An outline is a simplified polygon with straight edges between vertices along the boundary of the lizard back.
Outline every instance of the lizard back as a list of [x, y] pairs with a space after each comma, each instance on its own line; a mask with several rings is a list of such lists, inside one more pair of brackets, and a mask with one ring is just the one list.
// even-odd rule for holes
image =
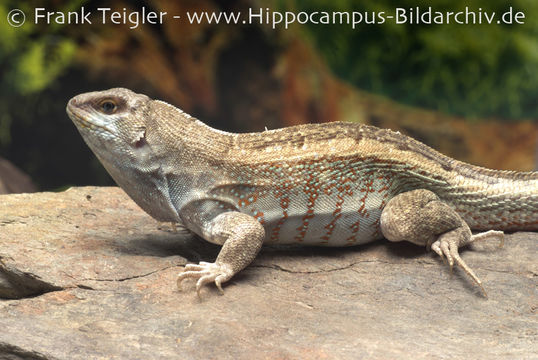
[[211, 192], [212, 196], [230, 201], [240, 210], [256, 217], [268, 229], [267, 240], [271, 242], [303, 242], [339, 246], [368, 242], [382, 237], [379, 226], [379, 218], [386, 202], [397, 194], [416, 189], [430, 189], [454, 207], [473, 229], [534, 230], [538, 228], [538, 174], [534, 172], [497, 171], [478, 167], [452, 159], [409, 137], [395, 132], [364, 125], [345, 123], [328, 123], [304, 125], [257, 133], [231, 134], [219, 162], [224, 180], [217, 182]]

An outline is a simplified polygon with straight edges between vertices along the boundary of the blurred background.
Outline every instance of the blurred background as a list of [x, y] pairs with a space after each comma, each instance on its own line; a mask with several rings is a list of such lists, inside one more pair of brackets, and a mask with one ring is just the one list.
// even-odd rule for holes
[[[396, 7], [413, 8], [424, 2], [401, 0], [264, 1], [246, 0], [158, 0], [136, 1], [57, 0], [41, 1], [1, 0], [0, 8], [0, 193], [59, 190], [76, 185], [113, 185], [112, 181], [87, 147], [64, 111], [68, 99], [79, 93], [116, 87], [125, 87], [171, 103], [216, 128], [236, 132], [248, 132], [306, 123], [345, 121], [365, 123], [401, 131], [457, 159], [492, 168], [529, 171], [536, 168], [538, 128], [538, 2], [534, 0], [476, 0], [472, 1], [440, 0], [427, 2], [437, 11], [458, 11], [468, 6], [475, 11], [502, 13], [512, 8], [525, 14], [525, 24], [440, 25], [383, 23], [352, 27], [348, 25], [294, 24], [287, 28], [263, 24], [233, 25], [209, 23], [193, 24], [172, 19], [171, 15], [178, 14], [184, 20], [186, 12], [245, 12], [249, 9], [300, 12], [324, 11], [393, 12]], [[104, 6], [120, 11], [166, 11], [169, 15], [162, 24], [137, 26], [106, 24], [34, 24], [33, 13], [37, 6], [52, 11], [79, 11], [82, 6], [89, 12]], [[15, 7], [27, 13], [26, 23], [20, 27], [11, 27], [6, 18]]]

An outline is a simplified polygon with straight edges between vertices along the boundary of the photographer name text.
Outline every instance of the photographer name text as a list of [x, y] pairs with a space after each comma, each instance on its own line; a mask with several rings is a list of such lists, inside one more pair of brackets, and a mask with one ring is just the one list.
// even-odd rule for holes
[[395, 8], [393, 13], [382, 11], [377, 12], [369, 11], [360, 12], [356, 11], [315, 11], [307, 12], [273, 11], [268, 8], [250, 9], [246, 12], [213, 12], [209, 11], [187, 12], [181, 15], [170, 15], [164, 11], [152, 11], [143, 6], [138, 12], [124, 8], [118, 11], [108, 7], [101, 7], [91, 11], [82, 7], [77, 11], [64, 12], [58, 11], [50, 11], [45, 8], [34, 8], [34, 24], [89, 24], [98, 23], [103, 24], [126, 25], [131, 29], [135, 29], [144, 24], [156, 25], [161, 24], [170, 16], [177, 21], [186, 21], [191, 24], [256, 25], [267, 25], [274, 29], [280, 27], [287, 29], [294, 24], [329, 25], [346, 25], [354, 28], [365, 25], [379, 25], [389, 22], [397, 24], [424, 25], [434, 25], [457, 24], [465, 25], [500, 24], [525, 24], [525, 12], [517, 11], [511, 7], [501, 13], [490, 11], [485, 11], [481, 8], [473, 9], [466, 7], [460, 11], [436, 11], [431, 7]]

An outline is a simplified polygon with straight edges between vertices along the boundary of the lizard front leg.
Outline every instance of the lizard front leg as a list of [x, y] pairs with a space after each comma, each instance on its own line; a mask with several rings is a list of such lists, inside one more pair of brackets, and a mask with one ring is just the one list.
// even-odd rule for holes
[[211, 242], [223, 245], [218, 257], [214, 263], [201, 262], [198, 265], [194, 264], [187, 264], [183, 272], [179, 274], [177, 281], [178, 287], [181, 287], [181, 282], [187, 278], [198, 278], [196, 285], [196, 290], [199, 297], [203, 285], [214, 281], [221, 294], [223, 291], [221, 284], [229, 280], [237, 273], [250, 264], [255, 258], [262, 246], [265, 236], [265, 231], [263, 227], [254, 217], [235, 211], [230, 211], [219, 214], [213, 218], [203, 223], [200, 227], [202, 235], [205, 239]]
[[473, 235], [469, 227], [456, 211], [447, 204], [441, 201], [437, 195], [428, 190], [420, 189], [400, 194], [391, 199], [384, 208], [380, 220], [382, 233], [389, 241], [408, 241], [418, 245], [424, 245], [433, 250], [441, 257], [445, 256], [448, 261], [450, 268], [456, 263], [471, 277], [487, 296], [481, 281], [467, 264], [459, 257], [458, 248], [475, 241], [491, 237], [500, 239], [502, 244], [504, 234], [500, 231], [490, 231]]

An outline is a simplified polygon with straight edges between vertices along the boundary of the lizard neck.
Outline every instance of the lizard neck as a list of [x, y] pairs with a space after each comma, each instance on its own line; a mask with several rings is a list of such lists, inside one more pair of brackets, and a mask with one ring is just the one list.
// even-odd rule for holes
[[156, 137], [155, 142], [165, 144], [167, 153], [180, 151], [179, 156], [185, 166], [189, 160], [197, 160], [192, 164], [198, 167], [203, 163], [212, 163], [216, 159], [223, 159], [230, 150], [237, 135], [212, 128], [200, 121], [177, 108], [163, 101], [154, 100], [151, 107], [155, 119], [158, 119], [155, 132]]

